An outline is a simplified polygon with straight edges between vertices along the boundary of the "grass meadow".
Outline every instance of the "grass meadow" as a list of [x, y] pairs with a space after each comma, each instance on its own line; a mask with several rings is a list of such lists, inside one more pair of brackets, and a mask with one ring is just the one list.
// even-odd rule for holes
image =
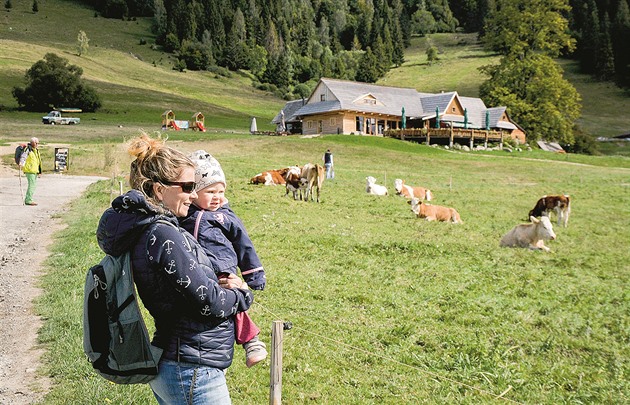
[[[537, 154], [457, 153], [396, 140], [353, 136], [327, 136], [311, 139], [227, 134], [194, 139], [173, 136], [169, 142], [185, 152], [202, 148], [214, 154], [222, 164], [228, 180], [227, 195], [235, 211], [243, 218], [266, 269], [269, 287], [258, 294], [250, 312], [269, 345], [272, 321], [292, 322], [294, 328], [284, 332], [282, 399], [288, 404], [531, 403], [623, 403], [629, 401], [629, 358], [630, 168], [614, 167], [607, 157], [584, 158], [583, 162], [541, 159]], [[124, 177], [127, 161], [121, 145], [86, 144], [80, 147], [90, 159], [76, 161], [70, 169], [82, 173], [83, 161], [110, 162], [102, 171], [116, 173], [121, 177], [96, 183], [62, 217], [69, 227], [57, 235], [42, 283], [45, 292], [36, 306], [46, 321], [39, 338], [47, 348], [44, 372], [54, 377], [54, 386], [45, 403], [150, 403], [153, 397], [148, 386], [116, 386], [105, 381], [92, 371], [82, 352], [82, 288], [87, 269], [103, 257], [95, 241], [95, 225]], [[540, 195], [566, 193], [572, 196], [572, 213], [568, 228], [556, 228], [557, 240], [548, 243], [551, 253], [497, 247], [500, 236], [522, 221]], [[319, 161], [327, 147], [335, 153], [336, 180], [324, 182], [320, 204], [285, 198], [284, 188], [249, 185], [248, 179], [262, 170]], [[226, 373], [234, 404], [259, 404], [269, 402], [269, 360], [252, 369], [245, 368], [243, 348], [236, 347], [234, 363]], [[465, 224], [430, 223], [415, 218], [405, 200], [392, 194], [395, 177], [432, 189], [436, 204], [456, 207]], [[390, 189], [392, 196], [376, 197], [365, 194], [365, 177], [370, 174]]]

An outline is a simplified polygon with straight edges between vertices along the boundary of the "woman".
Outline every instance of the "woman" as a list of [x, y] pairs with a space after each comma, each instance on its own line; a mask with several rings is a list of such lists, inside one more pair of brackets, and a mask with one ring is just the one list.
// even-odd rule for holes
[[130, 141], [129, 153], [136, 157], [131, 166], [130, 177], [131, 191], [115, 199], [100, 220], [97, 232], [98, 244], [106, 254], [118, 255], [131, 248], [134, 280], [143, 303], [155, 320], [156, 330], [152, 344], [163, 349], [157, 377], [149, 383], [159, 404], [186, 404], [190, 403], [231, 404], [224, 371], [232, 363], [234, 340], [234, 315], [249, 308], [254, 298], [246, 285], [235, 275], [219, 282], [208, 258], [192, 236], [178, 226], [177, 218], [186, 216], [192, 199], [197, 198], [195, 191], [195, 170], [193, 162], [183, 154], [165, 145], [162, 140], [149, 138], [146, 134]]

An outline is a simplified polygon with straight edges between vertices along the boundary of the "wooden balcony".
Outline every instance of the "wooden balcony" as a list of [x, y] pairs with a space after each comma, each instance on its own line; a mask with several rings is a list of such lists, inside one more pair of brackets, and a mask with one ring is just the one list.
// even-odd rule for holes
[[456, 128], [410, 128], [406, 129], [385, 130], [384, 136], [404, 140], [430, 145], [432, 141], [438, 141], [434, 143], [445, 144], [446, 140], [451, 148], [454, 142], [461, 143], [469, 143], [472, 149], [475, 142], [479, 143], [483, 142], [486, 147], [489, 142], [498, 142], [502, 145], [504, 138], [510, 136], [502, 131]]

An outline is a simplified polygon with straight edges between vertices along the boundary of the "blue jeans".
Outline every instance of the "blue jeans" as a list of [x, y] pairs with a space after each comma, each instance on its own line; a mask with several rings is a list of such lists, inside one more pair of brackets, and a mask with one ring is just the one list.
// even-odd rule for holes
[[162, 359], [159, 364], [158, 375], [149, 384], [159, 404], [168, 405], [188, 404], [193, 405], [232, 405], [227, 385], [224, 371], [220, 369], [194, 364]]
[[329, 179], [334, 179], [334, 174], [333, 165], [331, 164], [325, 164], [326, 174], [326, 178]]

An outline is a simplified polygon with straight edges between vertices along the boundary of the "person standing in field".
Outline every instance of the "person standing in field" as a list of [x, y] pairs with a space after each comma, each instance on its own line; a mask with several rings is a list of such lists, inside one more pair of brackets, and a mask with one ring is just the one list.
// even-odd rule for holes
[[197, 196], [195, 189], [195, 167], [192, 161], [182, 153], [165, 145], [163, 140], [151, 138], [145, 134], [131, 140], [128, 151], [135, 159], [131, 164], [129, 179], [132, 190], [116, 198], [102, 216], [97, 229], [97, 240], [104, 253], [117, 256], [130, 249], [134, 280], [141, 300], [155, 321], [155, 332], [152, 343], [163, 350], [156, 377], [149, 384], [158, 403], [163, 405], [198, 404], [231, 405], [231, 401], [224, 371], [232, 364], [234, 345], [234, 322], [236, 313], [247, 311], [253, 302], [254, 296], [243, 281], [234, 274], [219, 281], [209, 259], [203, 249], [191, 235], [178, 225], [177, 217], [185, 217], [192, 202]]
[[[266, 283], [265, 271], [242, 221], [231, 209], [225, 196], [227, 183], [221, 166], [215, 158], [202, 149], [189, 156], [195, 164], [195, 177], [197, 197], [189, 209], [187, 218], [180, 219], [180, 224], [197, 239], [208, 255], [219, 278], [232, 274], [236, 275], [238, 269], [249, 287], [254, 290], [264, 290]], [[258, 337], [260, 330], [246, 312], [241, 312], [236, 315], [235, 326], [236, 343], [243, 346], [246, 351], [246, 367], [251, 367], [265, 359], [268, 355], [265, 344]]]
[[334, 179], [334, 168], [333, 155], [329, 148], [325, 153], [323, 158], [326, 171], [326, 179]]
[[42, 163], [39, 150], [38, 149], [39, 141], [37, 137], [32, 137], [30, 142], [24, 150], [19, 161], [20, 170], [24, 172], [28, 185], [24, 201], [25, 205], [34, 206], [38, 205], [33, 199], [37, 183], [37, 178], [42, 174]]

